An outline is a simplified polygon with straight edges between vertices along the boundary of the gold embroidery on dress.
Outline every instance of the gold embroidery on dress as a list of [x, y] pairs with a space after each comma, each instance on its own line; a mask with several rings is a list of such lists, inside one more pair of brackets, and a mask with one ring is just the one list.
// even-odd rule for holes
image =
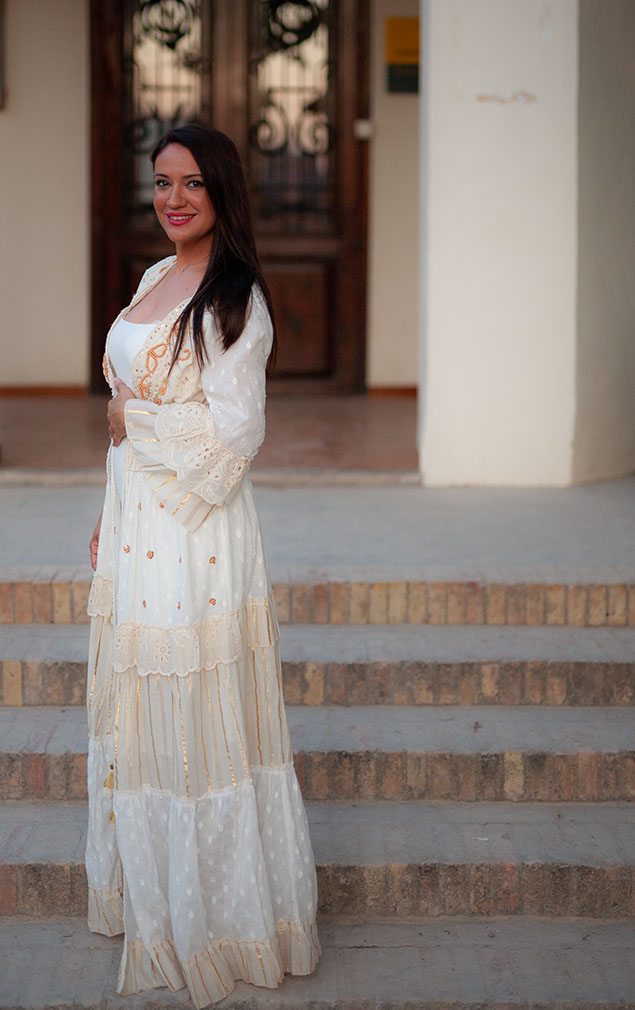
[[256, 712], [256, 723], [258, 748], [260, 759], [260, 764], [264, 765], [261, 746], [259, 711], [258, 700], [258, 689], [256, 667], [256, 658], [255, 649], [252, 645], [253, 681], [254, 679], [254, 693]]
[[110, 924], [106, 915], [105, 910], [102, 905], [100, 909], [100, 911], [106, 923], [106, 925], [109, 931], [111, 936], [113, 936], [114, 932]]
[[159, 769], [156, 750], [155, 740], [153, 731], [152, 714], [151, 707], [152, 709], [150, 687], [150, 678], [146, 678], [147, 696], [147, 707], [150, 733], [155, 764], [157, 776], [157, 780], [159, 789], [162, 789]]
[[173, 475], [161, 484], [152, 490], [157, 491], [166, 484], [170, 482], [172, 480], [176, 478], [176, 474], [173, 474]]
[[[201, 739], [203, 756], [207, 780], [208, 791], [211, 791], [211, 782], [205, 743], [205, 727], [204, 720], [201, 720]], [[199, 678], [199, 688], [201, 696], [200, 710], [201, 714], [203, 710], [203, 698], [202, 694], [203, 688], [203, 678]]]
[[220, 694], [219, 671], [216, 665], [216, 671], [217, 689], [219, 701], [219, 710], [225, 745], [231, 776], [233, 786], [236, 787], [236, 782], [228, 742], [223, 713], [223, 706]]
[[261, 966], [263, 973], [263, 977], [266, 985], [267, 983], [267, 978], [262, 957], [258, 945], [254, 940], [254, 943], [258, 957], [260, 961]]
[[[206, 986], [200, 966], [197, 959], [195, 959], [196, 968], [197, 968], [201, 982], [207, 998], [210, 1003], [211, 1001], [211, 997], [209, 992]], [[224, 987], [226, 991], [226, 987]]]
[[[170, 333], [164, 342], [155, 345], [148, 350], [145, 363], [146, 371], [139, 382], [139, 389], [141, 398], [145, 400], [149, 399], [151, 394], [150, 384], [153, 376], [159, 364], [160, 360], [164, 357], [168, 350]], [[168, 381], [166, 376], [159, 390], [158, 395], [154, 400], [156, 404], [161, 405], [163, 397], [167, 390]], [[179, 356], [177, 360], [182, 361], [187, 361], [191, 356], [191, 350], [185, 349]]]
[[[247, 779], [249, 776], [249, 764], [237, 715], [231, 684], [230, 670], [226, 667], [225, 672], [226, 686], [229, 697], [236, 733], [240, 749], [243, 765], [244, 775]], [[218, 666], [216, 669], [218, 677]]]
[[191, 496], [193, 492], [189, 492], [186, 496], [173, 511], [172, 514], [174, 515], [181, 507]]
[[190, 797], [190, 788], [186, 747], [183, 716], [181, 705], [181, 696], [179, 679], [178, 676], [176, 682], [177, 692], [180, 724], [182, 740], [183, 758], [186, 783], [186, 796]]

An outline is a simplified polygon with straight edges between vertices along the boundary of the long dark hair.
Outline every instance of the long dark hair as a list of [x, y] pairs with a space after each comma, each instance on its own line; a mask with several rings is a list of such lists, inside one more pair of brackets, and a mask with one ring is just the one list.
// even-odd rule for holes
[[238, 151], [232, 140], [219, 130], [196, 124], [189, 124], [169, 131], [158, 143], [151, 155], [153, 167], [159, 154], [170, 144], [179, 144], [188, 149], [196, 161], [216, 215], [211, 251], [205, 273], [198, 288], [175, 324], [176, 338], [170, 371], [181, 351], [188, 325], [192, 320], [192, 335], [196, 359], [201, 370], [209, 354], [203, 338], [203, 318], [206, 310], [211, 310], [225, 351], [238, 339], [245, 326], [252, 286], [256, 282], [263, 294], [273, 324], [273, 340], [271, 362], [275, 361], [276, 335], [274, 312], [270, 292], [262, 274], [256, 250], [248, 191]]

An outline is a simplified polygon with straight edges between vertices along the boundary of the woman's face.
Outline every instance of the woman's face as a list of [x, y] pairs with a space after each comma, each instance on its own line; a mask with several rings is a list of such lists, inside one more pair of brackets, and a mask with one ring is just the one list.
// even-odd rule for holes
[[155, 174], [154, 207], [158, 218], [168, 237], [175, 243], [198, 243], [212, 236], [216, 216], [198, 165], [189, 149], [179, 144], [169, 144], [156, 158], [154, 169]]

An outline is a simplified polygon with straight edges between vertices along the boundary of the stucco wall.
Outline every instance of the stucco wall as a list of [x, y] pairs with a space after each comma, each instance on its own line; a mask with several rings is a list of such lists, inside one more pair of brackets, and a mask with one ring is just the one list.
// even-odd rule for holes
[[422, 318], [420, 447], [423, 478], [427, 484], [565, 484], [569, 481], [575, 404], [576, 214], [577, 0], [423, 0], [425, 45], [422, 118], [426, 141], [421, 171], [425, 244], [421, 270]]
[[89, 88], [88, 3], [81, 0], [11, 0], [6, 5], [6, 107], [0, 111], [0, 187], [4, 214], [0, 231], [0, 258], [2, 277], [2, 331], [0, 343], [0, 385], [70, 385], [88, 382], [89, 257]]
[[579, 146], [578, 185], [578, 340], [576, 373], [577, 403], [573, 449], [573, 478], [579, 480], [621, 475], [635, 470], [635, 59], [635, 6], [631, 0], [580, 0], [578, 131]]
[[419, 95], [387, 93], [385, 83], [385, 18], [419, 16], [419, 0], [372, 0], [371, 65], [371, 119], [375, 128], [374, 138], [370, 142], [369, 240], [367, 358], [367, 383], [369, 387], [416, 386], [418, 382], [418, 185]]

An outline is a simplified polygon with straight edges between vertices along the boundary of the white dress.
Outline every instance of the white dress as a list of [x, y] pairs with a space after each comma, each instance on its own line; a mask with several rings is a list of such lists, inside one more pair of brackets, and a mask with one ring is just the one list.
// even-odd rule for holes
[[[112, 329], [109, 340], [109, 351], [116, 374], [131, 388], [133, 380], [132, 368], [135, 357], [140, 352], [147, 337], [157, 323], [133, 323], [121, 317]], [[121, 499], [123, 478], [123, 462], [126, 449], [125, 439], [117, 446], [112, 446], [111, 451], [114, 476], [118, 495]]]
[[[110, 935], [126, 932], [117, 992], [126, 995], [155, 986], [188, 987], [194, 1004], [200, 1008], [228, 996], [238, 978], [274, 989], [287, 973], [310, 974], [322, 953], [316, 928], [317, 879], [305, 811], [295, 772], [283, 697], [275, 604], [247, 467], [264, 438], [265, 366], [271, 344], [271, 325], [263, 298], [254, 288], [247, 326], [238, 341], [224, 354], [210, 317], [204, 333], [212, 357], [201, 372], [195, 366], [189, 342], [172, 379], [166, 379], [170, 328], [180, 307], [146, 331], [118, 320], [108, 336], [105, 362], [106, 377], [130, 375], [136, 395], [126, 406], [127, 437], [121, 444], [120, 494], [116, 487], [116, 454], [111, 445], [98, 558], [87, 610], [91, 618], [87, 694], [89, 729], [89, 823], [86, 858], [89, 893], [89, 928]], [[131, 305], [160, 277], [172, 258], [150, 269]]]

